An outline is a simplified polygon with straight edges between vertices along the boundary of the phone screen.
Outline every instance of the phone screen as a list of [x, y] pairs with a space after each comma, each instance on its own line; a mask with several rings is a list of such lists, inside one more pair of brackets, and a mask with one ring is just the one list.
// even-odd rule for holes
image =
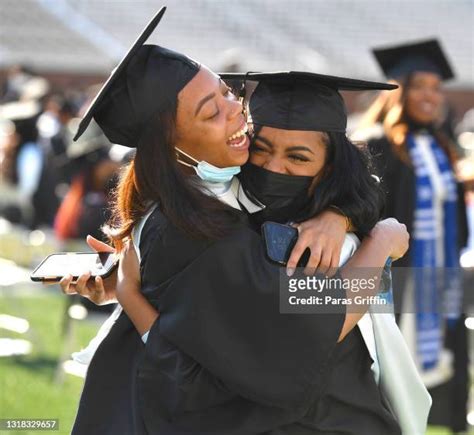
[[297, 229], [288, 225], [285, 225], [273, 222], [265, 222], [262, 227], [266, 246], [267, 254], [270, 259], [283, 265], [287, 263], [289, 257], [292, 249], [297, 241], [298, 235]]
[[81, 275], [90, 271], [92, 276], [99, 276], [106, 277], [113, 269], [116, 263], [116, 258], [115, 254], [107, 252], [101, 253], [86, 253], [79, 252], [75, 253], [60, 253], [52, 254], [45, 259], [34, 271], [31, 276], [32, 281], [55, 280], [59, 280], [66, 275], [71, 274], [75, 279]]

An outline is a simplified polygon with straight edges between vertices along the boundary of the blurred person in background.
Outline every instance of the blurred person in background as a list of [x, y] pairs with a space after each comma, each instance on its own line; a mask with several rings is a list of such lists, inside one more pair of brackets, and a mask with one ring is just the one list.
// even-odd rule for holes
[[20, 98], [24, 84], [28, 81], [33, 77], [32, 71], [27, 67], [23, 65], [14, 65], [8, 69], [6, 79], [2, 86], [0, 98], [0, 103], [5, 103], [13, 101], [18, 101]]
[[[412, 238], [409, 251], [395, 266], [415, 268], [413, 279], [400, 278], [400, 293], [395, 292], [396, 306], [404, 310], [400, 320], [401, 328], [417, 362], [420, 371], [433, 399], [429, 422], [450, 427], [454, 431], [464, 431], [466, 427], [468, 384], [468, 366], [467, 335], [462, 312], [462, 282], [458, 271], [460, 250], [467, 242], [467, 225], [463, 186], [456, 180], [455, 168], [457, 160], [454, 146], [440, 124], [443, 99], [442, 82], [453, 77], [453, 72], [437, 40], [430, 40], [373, 50], [377, 60], [387, 77], [396, 80], [400, 85], [399, 92], [382, 93], [369, 109], [361, 125], [362, 131], [380, 122], [383, 127], [383, 137], [369, 140], [368, 146], [375, 159], [386, 194], [386, 217], [394, 217], [406, 224]], [[441, 278], [428, 273], [436, 268], [444, 273]], [[442, 300], [446, 303], [439, 310], [437, 303]], [[407, 314], [415, 311], [417, 316]]]
[[[3, 182], [16, 190], [16, 200], [19, 204], [4, 208], [3, 213], [6, 218], [14, 223], [25, 225], [30, 228], [34, 228], [41, 224], [51, 222], [47, 213], [47, 209], [41, 198], [42, 193], [40, 187], [44, 163], [44, 155], [38, 143], [38, 134], [36, 123], [41, 110], [41, 105], [36, 101], [18, 101], [10, 102], [0, 106], [0, 117], [7, 126], [9, 120], [10, 129], [4, 136], [2, 168], [2, 176]], [[22, 206], [18, 207], [21, 202]]]
[[64, 154], [66, 150], [66, 141], [68, 137], [67, 130], [67, 126], [70, 120], [76, 116], [78, 112], [77, 108], [72, 99], [64, 94], [54, 94], [47, 99], [44, 105], [44, 110], [38, 120], [38, 126], [40, 141], [45, 150], [53, 157]]
[[[67, 148], [71, 140], [68, 125], [71, 120], [76, 116], [78, 111], [73, 100], [64, 94], [54, 94], [47, 99], [45, 103], [43, 112], [38, 119], [39, 141], [45, 157], [44, 177], [49, 180], [49, 194], [55, 197], [57, 208], [64, 198], [69, 188], [74, 171], [71, 164], [69, 164], [70, 157], [67, 153]], [[57, 209], [52, 211], [56, 214]]]
[[19, 194], [19, 190], [15, 178], [16, 152], [18, 144], [18, 136], [15, 129], [15, 124], [11, 121], [5, 118], [0, 118], [0, 216], [13, 223], [22, 223], [31, 212], [29, 208], [28, 198], [25, 198]]
[[51, 227], [59, 202], [55, 192], [55, 172], [49, 168], [49, 156], [42, 144], [39, 129], [39, 121], [43, 115], [43, 107], [50, 90], [50, 84], [45, 78], [14, 69], [12, 83], [6, 82], [5, 89], [11, 90], [9, 100], [14, 97], [17, 99], [0, 105], [0, 119], [13, 122], [14, 131], [5, 138], [9, 150], [2, 169], [5, 183], [11, 188], [16, 189], [17, 195], [12, 197], [14, 201], [22, 204], [20, 208], [16, 206], [10, 207], [5, 216], [14, 223], [21, 224], [31, 229], [43, 226]]
[[120, 162], [115, 160], [110, 156], [111, 144], [96, 124], [92, 123], [86, 132], [77, 142], [73, 142], [72, 138], [77, 128], [79, 119], [72, 119], [67, 126], [67, 131], [63, 134], [66, 145], [65, 154], [67, 158], [64, 167], [65, 171], [71, 175], [71, 182], [70, 187], [57, 212], [54, 222], [55, 235], [61, 240], [74, 239], [84, 239], [88, 234], [100, 239], [104, 239], [100, 228], [111, 218], [108, 203], [109, 195], [116, 185], [118, 172], [120, 168]]

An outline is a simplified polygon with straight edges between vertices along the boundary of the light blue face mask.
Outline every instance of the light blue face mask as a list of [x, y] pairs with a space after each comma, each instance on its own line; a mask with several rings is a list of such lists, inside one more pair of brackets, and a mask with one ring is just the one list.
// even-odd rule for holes
[[188, 154], [176, 147], [175, 149], [193, 161], [196, 162], [197, 166], [184, 162], [178, 158], [177, 161], [182, 164], [189, 167], [193, 168], [198, 176], [203, 180], [213, 183], [225, 183], [231, 181], [234, 176], [241, 172], [241, 166], [234, 166], [222, 168], [217, 167], [205, 161], [198, 161], [194, 158]]

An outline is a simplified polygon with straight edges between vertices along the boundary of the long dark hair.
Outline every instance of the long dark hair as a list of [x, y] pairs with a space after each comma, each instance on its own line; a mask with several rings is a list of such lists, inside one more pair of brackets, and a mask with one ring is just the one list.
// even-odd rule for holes
[[240, 216], [235, 210], [203, 191], [197, 180], [184, 174], [177, 161], [175, 151], [177, 99], [166, 110], [159, 113], [146, 125], [137, 141], [137, 150], [133, 159], [123, 172], [114, 195], [112, 213], [112, 219], [104, 229], [117, 248], [121, 249], [123, 240], [130, 235], [134, 226], [145, 213], [152, 202], [157, 202], [161, 210], [173, 224], [191, 237], [212, 239], [221, 237], [231, 231]]
[[346, 216], [350, 218], [352, 224], [361, 236], [366, 236], [382, 216], [384, 207], [384, 195], [378, 179], [372, 175], [373, 171], [369, 153], [349, 140], [344, 132], [327, 132], [327, 149], [325, 167], [323, 175], [303, 217], [297, 220], [301, 221], [320, 213], [332, 205], [342, 210]]

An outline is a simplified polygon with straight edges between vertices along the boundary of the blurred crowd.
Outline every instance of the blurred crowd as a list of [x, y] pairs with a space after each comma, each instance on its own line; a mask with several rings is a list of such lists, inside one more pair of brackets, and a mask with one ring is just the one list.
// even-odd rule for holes
[[0, 217], [28, 229], [51, 228], [58, 240], [81, 239], [89, 234], [102, 239], [100, 227], [110, 217], [107, 205], [109, 194], [115, 186], [120, 166], [129, 159], [128, 148], [110, 144], [97, 125], [92, 128], [77, 142], [72, 141], [82, 112], [98, 89], [91, 88], [84, 92], [68, 89], [57, 90], [43, 77], [36, 75], [24, 67], [16, 66], [9, 70], [6, 80], [0, 90]]

